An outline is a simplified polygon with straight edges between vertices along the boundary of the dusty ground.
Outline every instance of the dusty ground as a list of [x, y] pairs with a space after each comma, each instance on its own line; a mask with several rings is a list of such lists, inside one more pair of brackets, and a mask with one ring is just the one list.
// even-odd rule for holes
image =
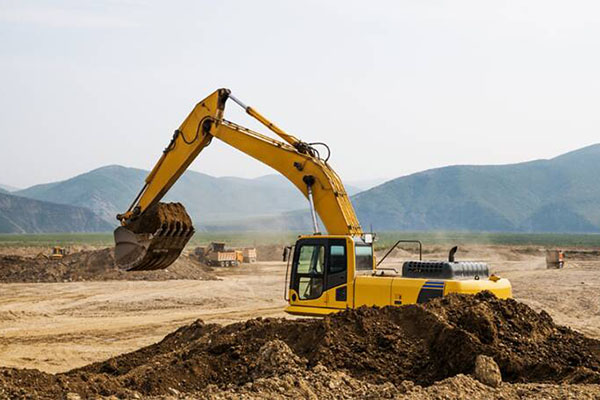
[[155, 281], [127, 281], [0, 284], [0, 366], [35, 368], [49, 372], [59, 372], [100, 360], [156, 342], [179, 326], [197, 319], [224, 324], [261, 316], [284, 316], [283, 309], [285, 303], [282, 298], [284, 273], [279, 262], [263, 262], [232, 270], [217, 270], [217, 275], [223, 280], [211, 281], [181, 280]]
[[[178, 327], [198, 319], [223, 324], [246, 320], [257, 316], [270, 317], [284, 317], [282, 300], [285, 265], [279, 261], [262, 262], [252, 265], [245, 265], [241, 268], [215, 271], [221, 281], [199, 281], [193, 280], [76, 282], [60, 283], [20, 283], [0, 284], [0, 366], [38, 369], [49, 372], [62, 372], [142, 347], [158, 341]], [[546, 270], [543, 249], [533, 247], [479, 246], [467, 246], [457, 254], [457, 259], [470, 259], [490, 262], [493, 272], [512, 280], [515, 298], [539, 311], [545, 309], [558, 324], [564, 324], [591, 337], [600, 338], [600, 259], [570, 260], [564, 270]], [[447, 249], [436, 248], [432, 254], [425, 254], [425, 258], [445, 258]], [[37, 249], [12, 249], [13, 255], [34, 256]], [[389, 262], [393, 266], [408, 254], [399, 251]], [[560, 392], [560, 388], [550, 389]]]

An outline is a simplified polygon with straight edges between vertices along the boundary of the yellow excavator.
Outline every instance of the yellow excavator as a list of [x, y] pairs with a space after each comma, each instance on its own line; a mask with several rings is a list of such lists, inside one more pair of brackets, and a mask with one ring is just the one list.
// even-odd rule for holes
[[[164, 269], [176, 260], [195, 231], [191, 220], [181, 203], [160, 203], [162, 198], [203, 149], [216, 138], [271, 167], [289, 179], [308, 199], [314, 234], [299, 236], [288, 262], [285, 296], [288, 302], [287, 313], [299, 315], [323, 315], [349, 308], [420, 303], [451, 293], [476, 293], [487, 289], [500, 298], [512, 297], [510, 281], [489, 274], [487, 264], [454, 261], [454, 248], [447, 261], [410, 261], [403, 264], [401, 269], [383, 267], [376, 261], [373, 250], [374, 234], [363, 232], [349, 198], [339, 177], [328, 164], [329, 148], [323, 143], [307, 143], [283, 131], [256, 111], [233, 96], [229, 89], [219, 89], [199, 102], [177, 130], [160, 158], [146, 179], [143, 187], [127, 211], [117, 216], [122, 225], [114, 231], [116, 263], [120, 268], [128, 270], [143, 270]], [[229, 99], [238, 105], [283, 140], [277, 140], [224, 119], [225, 104]], [[319, 226], [319, 217], [327, 233], [322, 235]], [[328, 152], [324, 158], [320, 152], [321, 146]]]

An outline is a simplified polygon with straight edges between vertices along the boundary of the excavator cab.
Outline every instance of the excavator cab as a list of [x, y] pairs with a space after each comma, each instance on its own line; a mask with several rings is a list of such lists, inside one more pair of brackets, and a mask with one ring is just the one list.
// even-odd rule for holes
[[321, 315], [346, 308], [353, 289], [352, 280], [358, 274], [371, 273], [374, 269], [374, 260], [372, 240], [365, 241], [365, 235], [358, 237], [353, 237], [342, 235], [311, 235], [300, 237], [295, 245], [291, 261], [291, 271], [289, 283], [289, 293], [285, 296], [290, 305], [286, 310], [288, 313], [302, 315]]

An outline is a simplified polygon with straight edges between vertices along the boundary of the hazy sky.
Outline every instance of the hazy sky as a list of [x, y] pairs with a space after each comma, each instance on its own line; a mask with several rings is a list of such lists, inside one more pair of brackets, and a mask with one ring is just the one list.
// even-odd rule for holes
[[[394, 177], [429, 168], [455, 164], [501, 164], [550, 157], [600, 141], [600, 3], [593, 1], [340, 1], [0, 1], [0, 170], [0, 183], [21, 187], [66, 178], [109, 163], [150, 169], [183, 119], [196, 102], [222, 86], [293, 134], [306, 141], [326, 141], [333, 150], [331, 163], [344, 180]], [[190, 168], [210, 174], [252, 177], [272, 172], [265, 166], [215, 141]], [[257, 127], [230, 102], [228, 118], [253, 128]]]

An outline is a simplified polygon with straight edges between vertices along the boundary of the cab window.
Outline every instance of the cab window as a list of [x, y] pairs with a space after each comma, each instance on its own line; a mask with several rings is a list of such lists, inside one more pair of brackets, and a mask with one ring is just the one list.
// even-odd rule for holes
[[372, 246], [357, 245], [355, 248], [355, 260], [356, 270], [358, 271], [373, 270], [373, 253]]
[[345, 271], [347, 262], [346, 260], [345, 245], [330, 245], [330, 257], [329, 262], [330, 260], [328, 271], [330, 273], [337, 273]]
[[321, 245], [302, 245], [299, 252], [297, 269], [298, 281], [298, 295], [301, 300], [314, 299], [320, 297], [323, 290], [325, 254], [325, 248]]

